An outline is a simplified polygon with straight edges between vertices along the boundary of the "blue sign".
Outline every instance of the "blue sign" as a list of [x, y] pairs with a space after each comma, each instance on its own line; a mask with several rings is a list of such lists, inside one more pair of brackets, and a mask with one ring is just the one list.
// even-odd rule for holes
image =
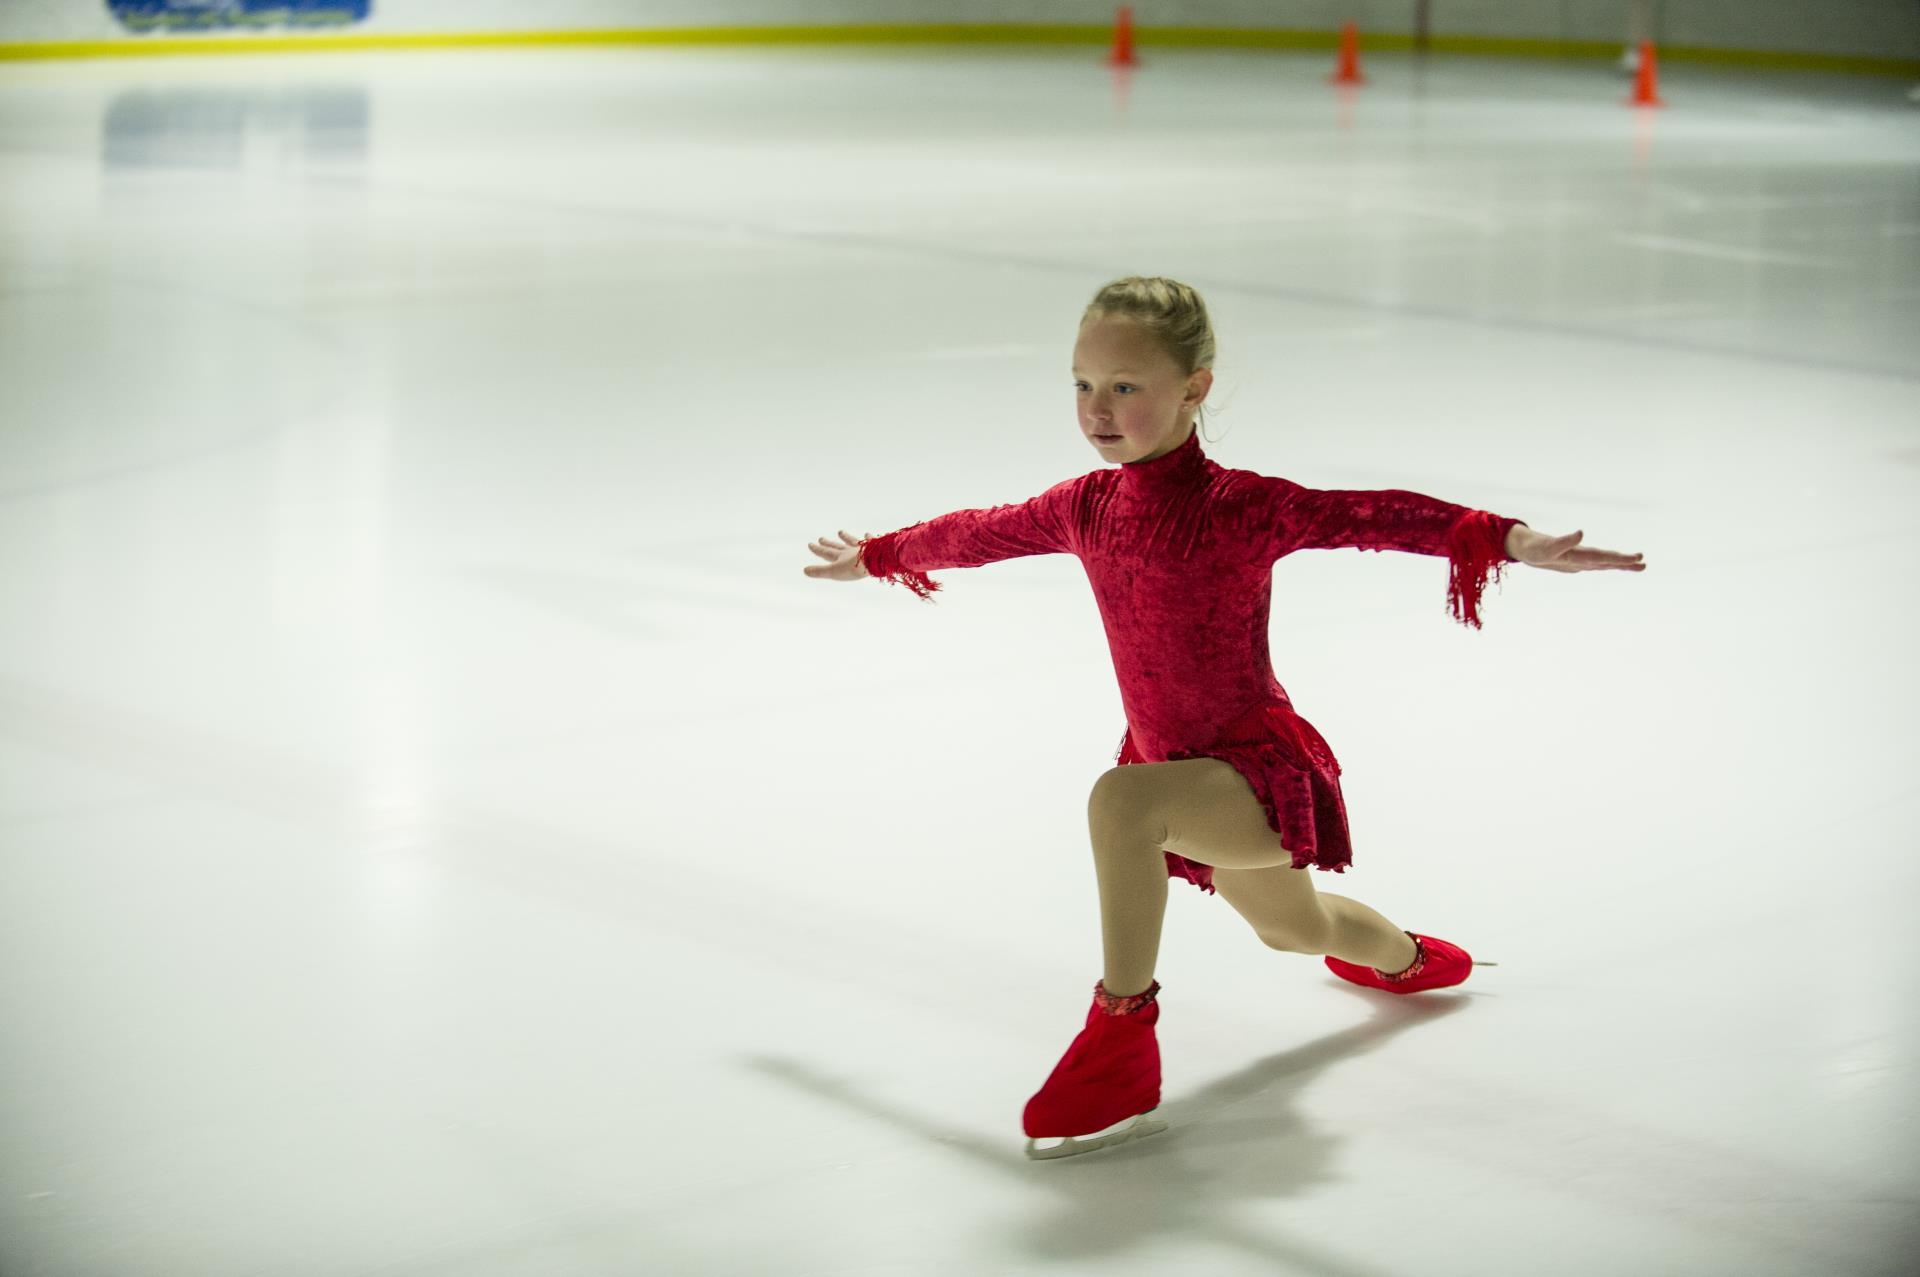
[[362, 22], [368, 17], [372, 0], [107, 0], [110, 11], [123, 27], [137, 33], [235, 32], [252, 30], [342, 27]]

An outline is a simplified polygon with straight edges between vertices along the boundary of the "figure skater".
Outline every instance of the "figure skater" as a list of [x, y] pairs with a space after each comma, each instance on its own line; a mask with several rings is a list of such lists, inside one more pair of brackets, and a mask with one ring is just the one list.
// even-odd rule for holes
[[1582, 532], [1546, 536], [1521, 521], [1403, 490], [1322, 490], [1216, 463], [1202, 452], [1194, 421], [1211, 387], [1216, 344], [1204, 302], [1192, 287], [1166, 278], [1126, 277], [1101, 288], [1083, 314], [1073, 355], [1079, 428], [1110, 466], [1059, 483], [1026, 502], [952, 512], [879, 536], [816, 539], [805, 574], [830, 581], [874, 577], [905, 585], [926, 602], [939, 587], [925, 573], [1045, 553], [1075, 554], [1087, 572], [1105, 628], [1127, 722], [1115, 761], [1092, 785], [1087, 814], [1099, 893], [1104, 965], [1084, 1026], [1023, 1113], [1029, 1158], [1069, 1156], [1166, 1129], [1148, 1117], [1161, 1102], [1156, 965], [1170, 877], [1223, 896], [1270, 948], [1319, 955], [1344, 980], [1401, 995], [1462, 983], [1474, 963], [1460, 945], [1404, 929], [1352, 898], [1317, 891], [1306, 867], [1342, 873], [1352, 859], [1338, 762], [1324, 739], [1295, 709], [1272, 671], [1268, 644], [1272, 564], [1295, 549], [1348, 547], [1447, 556], [1451, 615], [1477, 629], [1483, 588], [1511, 561], [1560, 572], [1645, 569], [1641, 556], [1582, 546]]

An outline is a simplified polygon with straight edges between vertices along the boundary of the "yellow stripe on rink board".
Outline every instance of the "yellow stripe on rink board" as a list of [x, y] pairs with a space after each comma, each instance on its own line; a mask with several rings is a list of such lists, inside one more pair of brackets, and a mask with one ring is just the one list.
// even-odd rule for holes
[[[1110, 26], [983, 24], [837, 25], [383, 34], [378, 33], [222, 36], [133, 36], [115, 41], [0, 43], [0, 60], [92, 58], [145, 56], [579, 45], [800, 44], [1046, 44], [1105, 45], [1113, 39]], [[1702, 62], [1784, 69], [1920, 76], [1920, 60], [1778, 51], [1656, 45], [1656, 55], [1663, 62]], [[1340, 37], [1333, 31], [1274, 29], [1135, 27], [1135, 47], [1193, 47], [1333, 49]], [[1434, 52], [1536, 58], [1617, 58], [1623, 42], [1434, 35], [1427, 46]], [[1409, 33], [1362, 33], [1362, 51], [1411, 51], [1416, 41]]]

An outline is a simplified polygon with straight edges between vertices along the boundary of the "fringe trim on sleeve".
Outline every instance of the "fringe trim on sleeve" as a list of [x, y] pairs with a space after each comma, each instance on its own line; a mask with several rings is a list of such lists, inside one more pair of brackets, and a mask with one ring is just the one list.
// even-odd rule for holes
[[861, 551], [861, 562], [871, 576], [897, 584], [904, 584], [923, 600], [931, 601], [929, 596], [943, 587], [923, 572], [902, 568], [893, 549], [892, 533], [863, 540]]
[[1476, 629], [1482, 628], [1479, 607], [1481, 598], [1489, 579], [1497, 583], [1509, 558], [1504, 548], [1506, 534], [1513, 521], [1477, 509], [1461, 517], [1448, 532], [1450, 571], [1448, 606], [1454, 618]]

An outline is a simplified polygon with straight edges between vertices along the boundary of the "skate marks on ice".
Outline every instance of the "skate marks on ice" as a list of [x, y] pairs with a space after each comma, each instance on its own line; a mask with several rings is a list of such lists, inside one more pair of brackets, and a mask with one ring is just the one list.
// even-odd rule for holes
[[[503, 800], [489, 804], [448, 793], [424, 816], [369, 805], [351, 755], [303, 754], [289, 746], [115, 699], [0, 675], [0, 742], [78, 761], [132, 787], [131, 802], [203, 801], [232, 813], [281, 824], [347, 847], [402, 848], [449, 886], [482, 884], [577, 916], [612, 921], [646, 935], [729, 956], [779, 952], [783, 974], [827, 987], [847, 987], [891, 1008], [920, 1009], [929, 982], [949, 980], [949, 968], [925, 959], [925, 934], [911, 925], [821, 897], [797, 913], [791, 896], [722, 864], [703, 864], [697, 877], [686, 876], [683, 848], [649, 846], [646, 839], [577, 827], [563, 812]], [[990, 984], [949, 996], [945, 1012], [998, 1034], [1016, 1029], [1023, 1020], [1003, 1011], [1007, 990]], [[947, 960], [973, 970], [989, 970], [1005, 953], [949, 935], [942, 938]], [[821, 945], [822, 935], [860, 936], [859, 945]], [[263, 863], [282, 855], [278, 841], [262, 841]]]
[[[1301, 1197], [1345, 1180], [1334, 1156], [1342, 1137], [1312, 1128], [1292, 1109], [1291, 1099], [1330, 1066], [1367, 1054], [1406, 1030], [1465, 1010], [1472, 998], [1383, 998], [1352, 990], [1370, 1014], [1365, 1021], [1249, 1064], [1153, 1111], [1153, 1122], [1175, 1132], [1170, 1142], [1131, 1137], [1123, 1147], [1040, 1171], [1040, 1160], [1010, 1155], [1019, 1133], [1020, 1102], [1033, 1089], [1023, 1077], [1010, 1081], [1005, 1107], [1008, 1137], [984, 1137], [934, 1120], [798, 1058], [761, 1053], [737, 1057], [743, 1067], [957, 1154], [972, 1164], [1037, 1176], [1059, 1196], [1054, 1206], [1016, 1228], [991, 1230], [1017, 1240], [1033, 1261], [1077, 1261], [1162, 1245], [1170, 1233], [1191, 1232], [1287, 1271], [1297, 1268], [1338, 1277], [1380, 1277], [1378, 1268], [1294, 1238], [1277, 1237], [1245, 1226], [1243, 1204]], [[1287, 1036], [1284, 998], [1276, 996], [1271, 1038]], [[1173, 1059], [1175, 1074], [1193, 1072], [1192, 1062]], [[829, 1163], [841, 1171], [852, 1167], [855, 1154]]]

